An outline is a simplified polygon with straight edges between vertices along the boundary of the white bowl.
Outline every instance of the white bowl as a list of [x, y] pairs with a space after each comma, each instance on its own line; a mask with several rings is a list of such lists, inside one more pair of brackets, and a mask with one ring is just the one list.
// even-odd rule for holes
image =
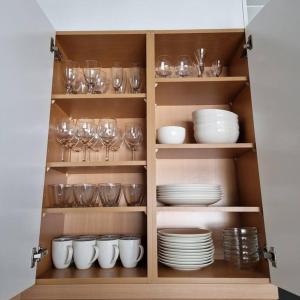
[[228, 128], [212, 128], [203, 130], [200, 129], [195, 131], [194, 134], [195, 139], [197, 143], [205, 143], [209, 144], [220, 143], [236, 143], [238, 139], [239, 135], [239, 131], [238, 129]]
[[197, 120], [198, 119], [204, 118], [208, 118], [233, 119], [238, 119], [238, 115], [232, 112], [226, 110], [216, 109], [198, 109], [200, 110], [193, 111], [192, 114], [193, 119]]
[[211, 120], [203, 121], [197, 120], [193, 122], [194, 126], [202, 125], [219, 126], [234, 126], [239, 124], [238, 121], [239, 120], [221, 120], [215, 119], [217, 120]]
[[160, 127], [157, 131], [157, 138], [159, 143], [162, 144], [183, 144], [184, 140], [185, 140], [186, 130], [185, 128], [177, 126], [163, 126], [165, 127]]
[[203, 132], [208, 130], [209, 131], [215, 130], [218, 131], [224, 131], [228, 132], [233, 131], [239, 131], [239, 126], [238, 124], [228, 125], [209, 125], [203, 124], [205, 125], [194, 125], [194, 132], [199, 132], [197, 131]]

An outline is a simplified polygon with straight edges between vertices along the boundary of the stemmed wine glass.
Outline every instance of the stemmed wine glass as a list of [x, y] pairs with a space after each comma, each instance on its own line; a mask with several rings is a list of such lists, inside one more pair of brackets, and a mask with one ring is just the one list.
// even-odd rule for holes
[[143, 140], [143, 136], [141, 127], [139, 125], [132, 123], [129, 123], [125, 124], [125, 142], [132, 152], [132, 160], [136, 159], [135, 158], [135, 153], [137, 149], [137, 147], [141, 144]]
[[80, 142], [82, 143], [83, 147], [83, 161], [86, 161], [86, 153], [88, 145], [88, 144], [94, 136], [96, 132], [96, 126], [94, 122], [94, 121], [87, 120], [81, 119], [83, 120], [78, 120], [77, 124], [77, 128], [76, 135]]
[[101, 119], [99, 122], [99, 126], [98, 133], [106, 149], [105, 161], [108, 161], [109, 159], [109, 150], [112, 143], [115, 138], [116, 138], [117, 134], [117, 121], [114, 119]]
[[65, 148], [69, 148], [69, 158], [70, 160], [71, 150], [70, 144], [73, 139], [74, 139], [75, 129], [75, 128], [72, 122], [70, 121], [62, 121], [58, 123], [56, 127], [56, 141], [62, 146], [61, 161], [64, 161], [64, 156]]
[[124, 135], [123, 131], [119, 128], [117, 128], [117, 134], [112, 143], [110, 147], [110, 149], [113, 153], [113, 161], [115, 158], [115, 152], [117, 152], [120, 148], [124, 140]]
[[116, 94], [121, 92], [120, 90], [122, 86], [123, 82], [123, 69], [120, 65], [119, 63], [114, 63], [114, 64], [111, 71], [112, 73], [112, 84]]
[[66, 88], [66, 92], [67, 94], [71, 94], [74, 92], [73, 87], [75, 81], [78, 74], [79, 66], [77, 62], [71, 60], [67, 60], [64, 62], [65, 68], [65, 72]]
[[99, 153], [103, 146], [102, 139], [100, 137], [98, 132], [96, 131], [93, 137], [88, 144], [89, 154], [89, 161], [90, 159], [90, 150], [92, 150], [94, 152]]
[[204, 73], [205, 67], [205, 62], [206, 54], [207, 52], [205, 48], [199, 48], [195, 50], [194, 56], [196, 61], [196, 65], [198, 73], [198, 77], [202, 77]]
[[140, 67], [136, 64], [130, 69], [129, 74], [129, 80], [131, 88], [133, 93], [138, 93], [140, 88], [141, 82], [141, 71]]
[[86, 60], [85, 63], [85, 65], [83, 69], [84, 77], [87, 83], [88, 87], [88, 93], [94, 93], [94, 90], [97, 78], [99, 75], [99, 73], [100, 69], [99, 69], [97, 60]]
[[99, 74], [96, 79], [94, 91], [96, 92], [94, 93], [98, 93], [102, 94], [106, 92], [108, 85], [108, 80], [105, 72], [101, 70], [99, 73]]

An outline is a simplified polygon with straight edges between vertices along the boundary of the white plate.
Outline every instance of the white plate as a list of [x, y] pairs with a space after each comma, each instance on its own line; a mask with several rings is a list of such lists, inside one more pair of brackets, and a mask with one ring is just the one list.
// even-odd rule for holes
[[214, 253], [213, 252], [208, 254], [200, 255], [181, 255], [170, 253], [165, 252], [163, 251], [159, 251], [158, 254], [162, 257], [168, 258], [170, 259], [187, 260], [196, 260], [211, 259], [214, 255]]
[[192, 187], [205, 188], [220, 188], [221, 186], [217, 184], [167, 184], [163, 185], [158, 185], [157, 187], [161, 188], [168, 187], [181, 187], [188, 188]]
[[193, 193], [157, 193], [157, 196], [160, 197], [186, 197], [184, 198], [191, 197], [195, 197], [204, 199], [207, 198], [221, 198], [223, 196], [220, 192], [220, 194], [211, 194]]
[[215, 261], [211, 261], [210, 263], [199, 265], [192, 265], [194, 266], [189, 265], [173, 264], [161, 261], [159, 261], [163, 264], [174, 269], [182, 271], [192, 271], [201, 269], [210, 265]]
[[213, 242], [211, 236], [207, 236], [202, 238], [201, 237], [197, 238], [183, 238], [177, 237], [171, 238], [159, 235], [158, 234], [159, 241], [161, 241], [166, 243], [170, 243], [187, 244], [197, 244], [202, 245], [209, 244]]
[[221, 200], [186, 200], [168, 199], [158, 199], [158, 201], [164, 204], [174, 206], [206, 206], [211, 205], [216, 203]]
[[188, 238], [205, 237], [211, 236], [211, 231], [205, 229], [197, 228], [165, 228], [167, 229], [162, 229], [158, 230], [158, 234], [163, 236], [172, 237]]
[[197, 257], [201, 256], [203, 257], [210, 256], [214, 256], [215, 252], [214, 249], [208, 251], [200, 252], [199, 251], [193, 252], [187, 252], [190, 251], [195, 251], [193, 250], [178, 250], [174, 249], [174, 251], [162, 249], [160, 247], [159, 252], [159, 253], [171, 256], [182, 257], [188, 258], [191, 257]]
[[213, 259], [213, 258], [198, 260], [184, 260], [170, 259], [160, 256], [159, 255], [159, 260], [169, 263], [176, 264], [193, 265], [197, 265], [206, 264], [214, 260]]

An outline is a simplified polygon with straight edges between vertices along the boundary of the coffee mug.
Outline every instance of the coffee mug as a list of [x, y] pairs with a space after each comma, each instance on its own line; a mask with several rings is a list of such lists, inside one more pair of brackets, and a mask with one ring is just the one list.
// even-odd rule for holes
[[144, 249], [142, 245], [141, 244], [141, 239], [137, 237], [130, 236], [126, 236], [119, 239], [119, 243], [120, 257], [122, 264], [125, 268], [132, 268], [136, 267], [137, 263], [142, 259], [144, 253]]
[[75, 265], [77, 269], [86, 269], [90, 268], [93, 263], [97, 260], [99, 254], [99, 250], [97, 246], [96, 245], [96, 239], [86, 238], [81, 237], [77, 239], [76, 238], [73, 242], [74, 260]]
[[73, 246], [72, 248], [73, 238], [71, 237], [60, 237], [52, 240], [52, 260], [54, 265], [56, 269], [64, 269], [69, 267], [71, 263], [73, 255]]
[[105, 237], [102, 237], [97, 240], [97, 246], [99, 250], [98, 262], [99, 262], [100, 267], [105, 269], [112, 268], [114, 267], [119, 255], [118, 239]]

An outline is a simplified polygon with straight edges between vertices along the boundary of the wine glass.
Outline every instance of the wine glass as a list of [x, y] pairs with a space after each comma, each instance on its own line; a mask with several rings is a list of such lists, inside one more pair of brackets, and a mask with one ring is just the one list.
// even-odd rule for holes
[[[75, 128], [72, 122], [70, 121], [62, 121], [58, 123], [56, 127], [56, 141], [61, 145], [62, 149], [61, 157], [61, 161], [64, 161], [64, 156], [65, 148], [69, 148], [69, 151], [70, 151], [71, 148], [67, 145], [74, 139], [75, 132]], [[71, 158], [70, 155], [71, 153], [69, 152], [69, 159]]]
[[166, 55], [161, 55], [160, 57], [159, 55], [156, 65], [156, 74], [161, 77], [166, 77], [171, 76], [172, 72], [172, 69], [170, 61], [168, 56]]
[[66, 92], [67, 94], [71, 94], [74, 92], [73, 87], [73, 85], [76, 79], [78, 73], [79, 67], [78, 63], [74, 61], [70, 60], [66, 60], [64, 63], [65, 72], [66, 88]]
[[99, 69], [97, 60], [86, 60], [85, 63], [85, 65], [83, 69], [84, 77], [87, 83], [88, 87], [88, 93], [94, 93], [94, 90], [97, 78], [99, 75], [99, 73], [100, 69]]
[[217, 77], [219, 77], [221, 75], [223, 67], [221, 60], [217, 60], [214, 62], [213, 63], [211, 67], [211, 72], [212, 76]]
[[96, 126], [94, 122], [95, 121], [80, 119], [82, 120], [78, 120], [77, 124], [77, 128], [76, 135], [82, 144], [83, 146], [83, 161], [86, 161], [86, 153], [88, 145], [88, 144], [94, 136], [96, 132]]
[[96, 131], [93, 137], [88, 144], [89, 152], [89, 160], [90, 158], [90, 150], [92, 150], [94, 152], [99, 153], [101, 150], [103, 146], [102, 139], [100, 137], [98, 132]]
[[110, 149], [113, 153], [113, 161], [115, 157], [115, 152], [117, 152], [120, 148], [124, 140], [124, 134], [120, 128], [117, 128], [117, 134], [112, 143], [110, 147]]
[[122, 85], [123, 81], [123, 69], [120, 65], [119, 63], [114, 63], [114, 64], [111, 71], [112, 72], [111, 77], [112, 75], [112, 84], [115, 91], [115, 93], [120, 93], [120, 89]]
[[196, 62], [196, 65], [198, 73], [198, 77], [202, 77], [204, 73], [205, 67], [205, 62], [206, 54], [207, 52], [205, 48], [198, 48], [194, 53], [195, 58]]
[[141, 144], [143, 140], [143, 136], [141, 127], [139, 125], [132, 123], [127, 123], [125, 126], [125, 137], [124, 135], [126, 145], [129, 147], [132, 152], [132, 160], [136, 159], [135, 158], [135, 153], [137, 149], [137, 147]]
[[140, 88], [141, 82], [141, 70], [139, 66], [137, 65], [135, 65], [130, 69], [129, 74], [129, 80], [132, 92], [134, 93], [138, 93]]
[[100, 119], [98, 133], [106, 149], [105, 160], [106, 161], [110, 160], [109, 159], [109, 150], [112, 143], [115, 138], [116, 138], [117, 134], [117, 121], [114, 119], [110, 119], [106, 118], [108, 119]]
[[177, 62], [175, 68], [175, 74], [180, 77], [192, 76], [192, 63], [190, 57], [187, 55], [182, 55], [178, 57]]
[[77, 78], [74, 82], [72, 86], [73, 90], [73, 93], [80, 94], [86, 94], [88, 91], [88, 87], [86, 81], [85, 82], [84, 78]]
[[94, 91], [96, 93], [102, 94], [105, 93], [108, 87], [108, 80], [105, 72], [101, 70], [99, 73], [99, 74], [96, 79]]

